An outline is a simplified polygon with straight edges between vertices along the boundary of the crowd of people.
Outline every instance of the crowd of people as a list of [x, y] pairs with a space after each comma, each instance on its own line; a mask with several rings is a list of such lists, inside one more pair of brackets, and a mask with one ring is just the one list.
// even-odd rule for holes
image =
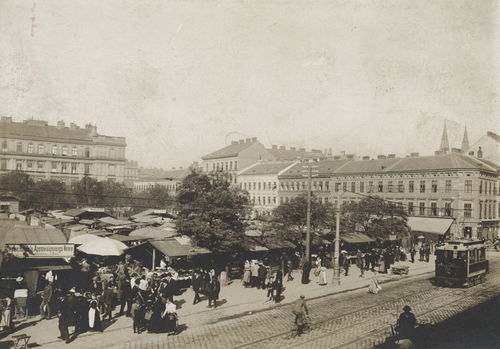
[[[265, 266], [262, 261], [254, 260], [250, 261], [246, 259], [244, 266], [243, 279], [242, 279], [244, 287], [253, 287], [260, 289], [267, 290], [266, 296], [268, 301], [273, 301], [278, 304], [281, 300], [281, 296], [283, 289], [283, 273], [280, 266], [277, 270], [272, 270], [270, 266]], [[290, 267], [290, 272], [287, 271], [288, 276], [291, 277], [291, 265]]]

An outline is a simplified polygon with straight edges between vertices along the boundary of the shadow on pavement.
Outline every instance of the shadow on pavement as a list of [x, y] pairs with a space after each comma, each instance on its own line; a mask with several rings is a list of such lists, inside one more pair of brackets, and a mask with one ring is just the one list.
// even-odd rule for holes
[[[412, 341], [416, 348], [444, 349], [479, 348], [498, 348], [500, 341], [500, 327], [498, 324], [498, 318], [500, 310], [500, 296], [496, 297], [437, 324], [425, 324], [420, 326], [416, 329]], [[391, 338], [388, 338], [385, 343], [375, 347], [379, 349], [398, 348], [393, 342]]]

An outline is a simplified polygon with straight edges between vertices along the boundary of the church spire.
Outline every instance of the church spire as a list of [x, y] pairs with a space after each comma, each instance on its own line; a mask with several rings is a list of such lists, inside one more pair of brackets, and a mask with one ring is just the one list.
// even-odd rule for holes
[[462, 143], [461, 148], [462, 152], [466, 152], [470, 147], [468, 137], [467, 131], [467, 127], [465, 124], [465, 128]]
[[443, 135], [442, 133], [441, 143], [439, 151], [444, 153], [449, 152], [449, 143], [448, 138], [446, 124], [446, 120], [444, 123]]

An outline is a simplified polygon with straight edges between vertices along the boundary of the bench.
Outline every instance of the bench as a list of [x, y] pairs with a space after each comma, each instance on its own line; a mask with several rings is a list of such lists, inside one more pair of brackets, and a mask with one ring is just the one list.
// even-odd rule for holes
[[15, 340], [16, 340], [14, 349], [24, 349], [28, 348], [28, 343], [31, 337], [25, 334], [21, 334], [19, 335], [15, 335], [11, 337]]

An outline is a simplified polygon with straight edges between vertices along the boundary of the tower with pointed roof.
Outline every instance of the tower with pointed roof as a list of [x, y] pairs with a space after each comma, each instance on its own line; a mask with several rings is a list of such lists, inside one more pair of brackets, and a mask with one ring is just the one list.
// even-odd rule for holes
[[445, 153], [449, 152], [450, 148], [449, 149], [448, 133], [447, 135], [446, 120], [444, 123], [444, 127], [441, 140], [441, 144], [438, 152]]
[[462, 152], [466, 152], [470, 147], [468, 137], [467, 130], [467, 126], [465, 126], [464, 134], [463, 137], [461, 147]]

